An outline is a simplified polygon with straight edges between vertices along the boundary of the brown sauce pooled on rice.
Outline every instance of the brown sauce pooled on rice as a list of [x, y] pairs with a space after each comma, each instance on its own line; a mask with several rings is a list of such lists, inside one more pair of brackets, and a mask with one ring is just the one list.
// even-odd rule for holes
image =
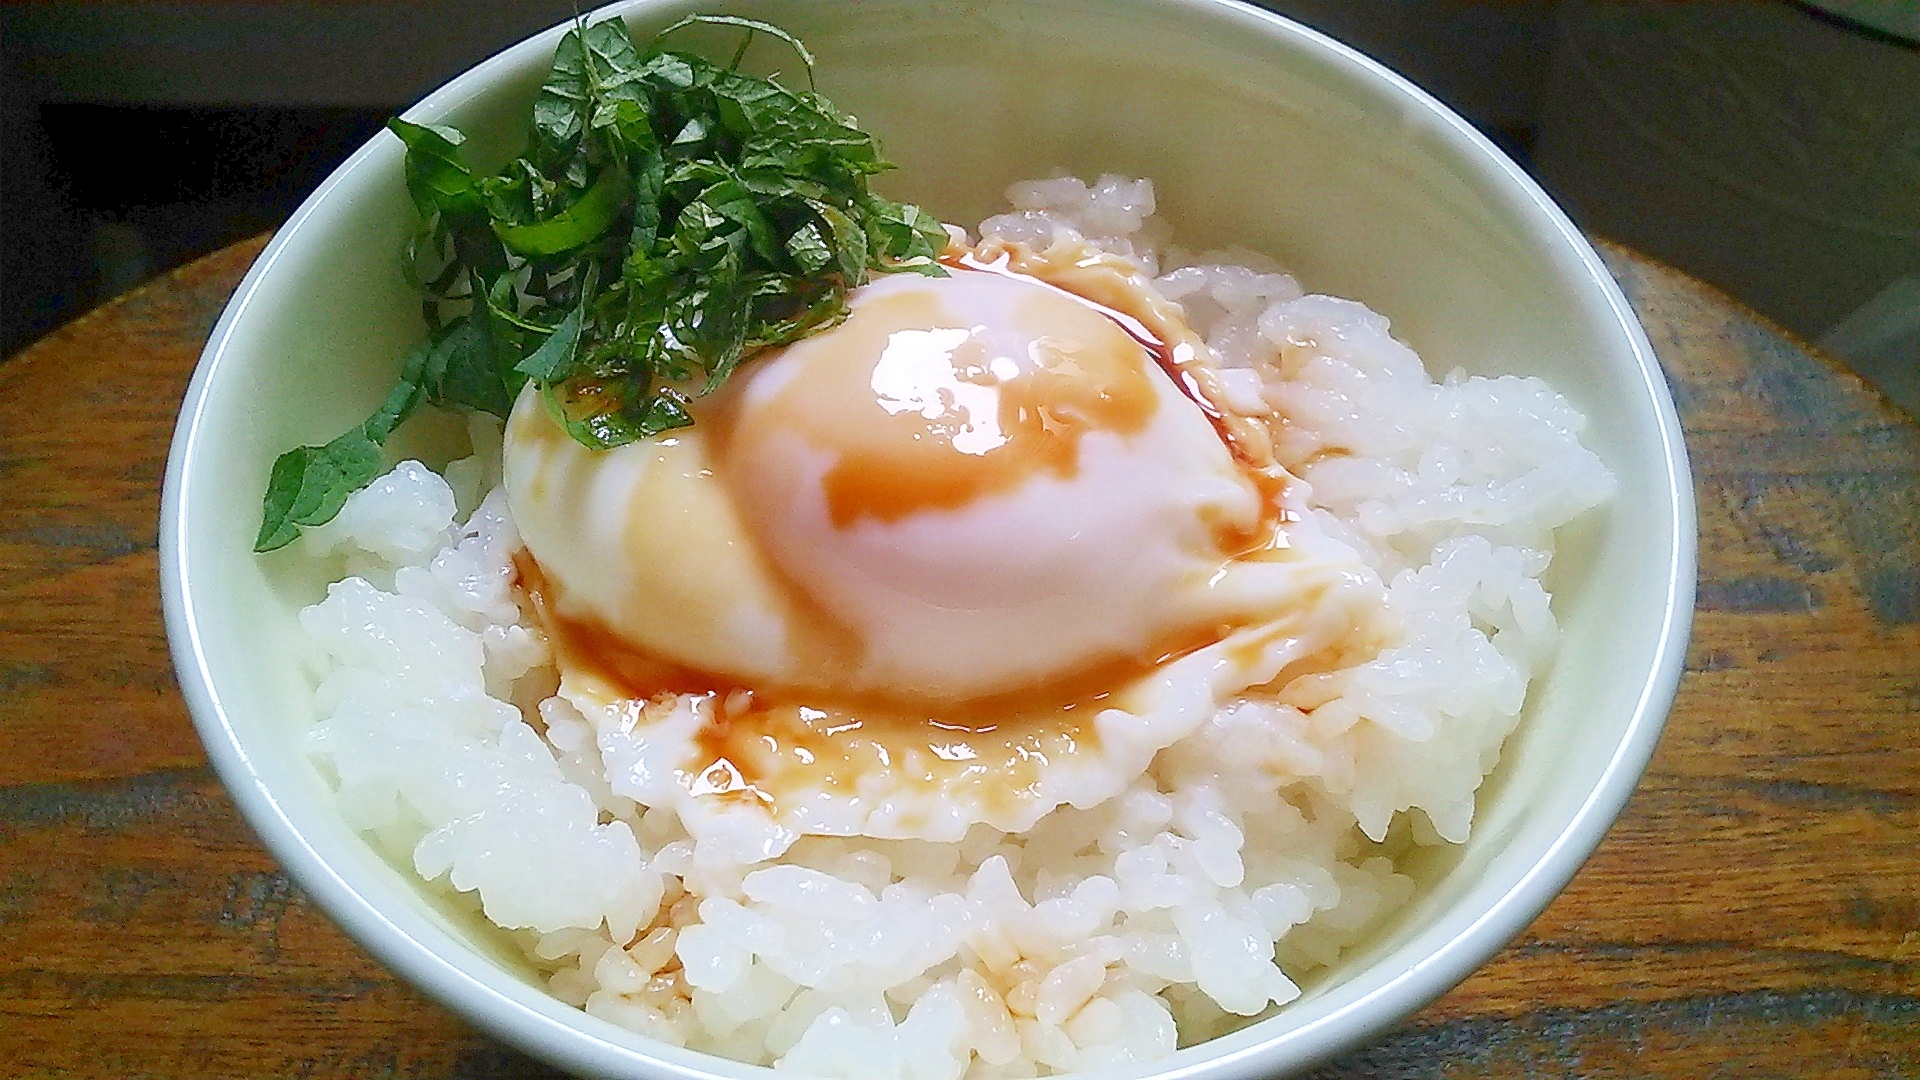
[[749, 797], [772, 806], [807, 790], [857, 794], [861, 777], [884, 771], [898, 783], [933, 789], [971, 788], [992, 804], [1029, 795], [1047, 764], [1098, 744], [1093, 720], [1103, 708], [1124, 707], [1125, 688], [1163, 665], [1219, 640], [1232, 629], [1219, 626], [1161, 643], [1151, 657], [1119, 658], [1041, 685], [956, 703], [921, 703], [793, 688], [750, 688], [729, 677], [683, 666], [649, 655], [589, 619], [568, 618], [555, 611], [538, 564], [523, 550], [515, 558], [519, 587], [525, 592], [565, 674], [588, 681], [594, 698], [634, 702], [636, 722], [645, 723], [645, 713], [685, 694], [708, 698], [711, 714], [695, 738], [696, 754], [686, 767], [696, 778], [693, 793]]

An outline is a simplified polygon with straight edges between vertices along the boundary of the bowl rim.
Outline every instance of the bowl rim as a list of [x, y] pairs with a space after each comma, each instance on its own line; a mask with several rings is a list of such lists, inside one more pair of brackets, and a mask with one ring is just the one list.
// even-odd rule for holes
[[[1457, 935], [1421, 961], [1319, 1018], [1274, 1034], [1254, 1034], [1261, 1024], [1184, 1049], [1155, 1064], [1101, 1075], [1189, 1080], [1272, 1074], [1307, 1068], [1376, 1036], [1456, 985], [1534, 920], [1597, 848], [1631, 795], [1655, 749], [1681, 677], [1693, 610], [1697, 552], [1694, 492], [1679, 418], [1651, 344], [1618, 285], [1591, 244], [1535, 182], [1473, 126], [1404, 77], [1331, 37], [1241, 0], [1144, 0], [1170, 8], [1239, 20], [1250, 31], [1290, 40], [1438, 120], [1443, 135], [1545, 224], [1547, 237], [1573, 253], [1585, 274], [1581, 291], [1594, 288], [1633, 352], [1640, 390], [1656, 421], [1669, 520], [1664, 604], [1654, 654], [1623, 733], [1595, 783], [1540, 860]], [[320, 204], [369, 166], [385, 132], [363, 144], [308, 197], [274, 236], [239, 284], [210, 333], [182, 402], [167, 461], [159, 522], [159, 567], [164, 621], [179, 685], [210, 762], [245, 818], [283, 869], [364, 949], [443, 1005], [521, 1050], [571, 1070], [608, 1077], [643, 1075], [688, 1080], [781, 1076], [771, 1070], [668, 1045], [625, 1031], [496, 971], [492, 961], [463, 947], [451, 958], [390, 916], [314, 847], [257, 771], [214, 682], [192, 593], [188, 464], [196, 458], [212, 385], [228, 361], [232, 334]], [[410, 120], [431, 121], [482, 95], [531, 54], [548, 53], [574, 20], [566, 20], [501, 50], [447, 82], [401, 114]], [[631, 17], [674, 0], [619, 0], [578, 18]]]

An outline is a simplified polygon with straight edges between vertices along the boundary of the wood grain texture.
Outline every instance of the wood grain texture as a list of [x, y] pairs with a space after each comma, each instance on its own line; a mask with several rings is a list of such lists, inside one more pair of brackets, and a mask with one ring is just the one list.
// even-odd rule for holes
[[[1698, 485], [1702, 538], [1700, 597], [1686, 679], [1654, 763], [1609, 839], [1547, 913], [1496, 959], [1408, 1023], [1315, 1074], [1318, 1078], [1920, 1078], [1920, 425], [1740, 307], [1675, 272], [1613, 248], [1607, 256], [1652, 336], [1682, 411]], [[0, 1077], [299, 1078], [306, 1080], [532, 1080], [560, 1075], [475, 1032], [380, 969], [318, 912], [264, 855], [205, 764], [172, 679], [158, 609], [154, 544], [160, 475], [180, 396], [208, 329], [261, 241], [226, 250], [99, 310], [1, 366], [0, 371], [0, 945]]]

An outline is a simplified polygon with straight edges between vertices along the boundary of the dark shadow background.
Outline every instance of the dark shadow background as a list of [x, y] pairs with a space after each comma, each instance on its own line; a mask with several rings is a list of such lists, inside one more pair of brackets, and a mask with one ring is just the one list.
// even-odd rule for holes
[[[1451, 105], [1527, 167], [1588, 231], [1626, 243], [1716, 284], [1875, 378], [1910, 409], [1920, 410], [1920, 49], [1920, 0], [1260, 0], [1385, 62]], [[385, 119], [479, 58], [570, 15], [573, 7], [544, 0], [414, 0], [401, 4], [178, 0], [0, 0], [0, 218], [5, 262], [0, 268], [0, 358], [144, 279], [277, 224]]]

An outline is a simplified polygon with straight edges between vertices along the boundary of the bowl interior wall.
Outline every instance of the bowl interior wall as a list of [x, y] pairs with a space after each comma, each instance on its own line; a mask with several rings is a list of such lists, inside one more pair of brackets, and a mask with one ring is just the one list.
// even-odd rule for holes
[[[1177, 237], [1189, 248], [1240, 246], [1277, 256], [1310, 289], [1358, 299], [1386, 315], [1435, 372], [1539, 374], [1575, 401], [1593, 421], [1585, 437], [1621, 481], [1610, 515], [1556, 567], [1564, 642], [1481, 805], [1475, 836], [1460, 852], [1426, 859], [1433, 881], [1385, 933], [1312, 986], [1307, 1000], [1236, 1039], [1243, 1043], [1324, 1018], [1449, 940], [1535, 868], [1607, 768], [1653, 667], [1674, 528], [1653, 393], [1635, 365], [1631, 340], [1530, 191], [1449, 123], [1386, 83], [1364, 79], [1360, 61], [1328, 51], [1250, 11], [1199, 3], [866, 0], [859, 5], [773, 0], [700, 6], [768, 18], [795, 31], [818, 53], [820, 87], [877, 134], [902, 168], [881, 186], [966, 224], [997, 210], [1005, 183], [1058, 172], [1150, 175]], [[424, 333], [397, 257], [414, 224], [396, 139], [382, 133], [296, 217], [221, 348], [185, 490], [193, 610], [232, 737], [303, 841], [376, 907], [404, 912], [410, 929], [467, 942], [521, 983], [528, 975], [461, 905], [427, 897], [345, 828], [300, 743], [312, 721], [311, 660], [297, 643], [296, 610], [319, 596], [322, 582], [291, 553], [259, 558], [249, 550], [269, 466], [280, 450], [329, 438], [364, 417], [383, 395], [405, 349]], [[412, 115], [470, 129], [480, 159], [508, 157], [552, 45], [496, 58], [489, 87], [458, 82]], [[677, 2], [630, 7], [639, 30], [663, 25], [692, 6]], [[757, 45], [753, 62], [774, 63], [791, 64]]]

